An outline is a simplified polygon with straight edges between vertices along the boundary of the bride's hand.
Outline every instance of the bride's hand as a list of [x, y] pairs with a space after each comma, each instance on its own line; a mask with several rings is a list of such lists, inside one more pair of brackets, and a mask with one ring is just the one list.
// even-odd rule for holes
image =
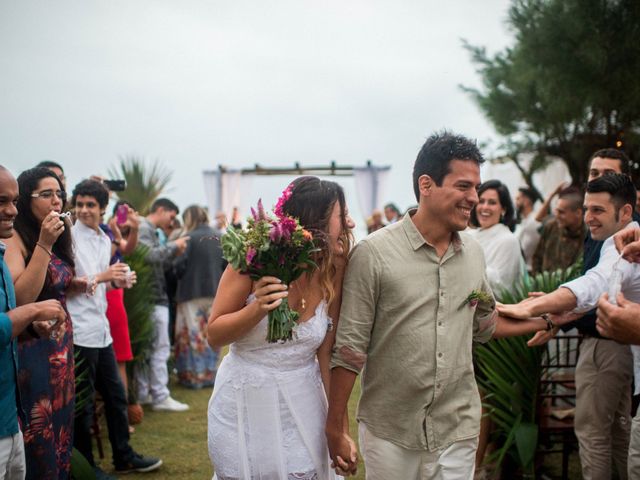
[[254, 293], [258, 305], [264, 312], [268, 312], [278, 307], [282, 303], [283, 299], [288, 296], [287, 286], [278, 279], [270, 276], [266, 276], [259, 279], [256, 283]]

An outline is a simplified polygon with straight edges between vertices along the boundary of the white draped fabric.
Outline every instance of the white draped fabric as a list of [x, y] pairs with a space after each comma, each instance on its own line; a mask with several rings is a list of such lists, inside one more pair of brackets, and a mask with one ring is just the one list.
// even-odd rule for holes
[[353, 169], [357, 197], [360, 210], [365, 218], [369, 216], [376, 209], [382, 209], [382, 199], [385, 198], [385, 193], [390, 167], [383, 167], [368, 166], [364, 167], [357, 167]]
[[224, 212], [230, 220], [234, 207], [239, 207], [240, 211], [243, 211], [241, 192], [248, 191], [251, 187], [253, 176], [242, 175], [241, 170], [232, 170], [222, 171], [219, 170], [215, 171], [204, 171], [203, 176], [207, 206], [212, 217], [219, 211]]

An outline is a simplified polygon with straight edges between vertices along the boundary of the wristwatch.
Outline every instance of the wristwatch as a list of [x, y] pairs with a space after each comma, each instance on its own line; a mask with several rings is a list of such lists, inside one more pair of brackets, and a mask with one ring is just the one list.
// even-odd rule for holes
[[549, 331], [550, 331], [557, 327], [551, 319], [549, 314], [548, 313], [544, 313], [540, 315], [543, 320], [547, 323], [547, 327], [546, 330]]

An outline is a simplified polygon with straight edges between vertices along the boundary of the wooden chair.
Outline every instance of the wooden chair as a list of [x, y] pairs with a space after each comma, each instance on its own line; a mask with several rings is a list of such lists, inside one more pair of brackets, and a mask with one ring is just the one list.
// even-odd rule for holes
[[578, 335], [564, 335], [560, 334], [547, 343], [542, 363], [543, 370], [539, 384], [538, 401], [538, 418], [539, 436], [537, 456], [541, 464], [545, 455], [554, 454], [562, 454], [562, 480], [568, 479], [569, 456], [577, 447], [577, 441], [574, 431], [574, 421], [573, 410], [575, 406], [576, 393], [575, 382], [575, 371], [582, 337]]

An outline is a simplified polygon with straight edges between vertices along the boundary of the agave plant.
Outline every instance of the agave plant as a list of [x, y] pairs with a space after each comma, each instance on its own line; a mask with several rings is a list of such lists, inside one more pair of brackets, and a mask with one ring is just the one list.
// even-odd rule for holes
[[143, 158], [135, 156], [120, 157], [118, 165], [109, 169], [109, 175], [114, 178], [123, 178], [126, 182], [126, 189], [122, 192], [118, 192], [118, 197], [122, 200], [129, 202], [135, 209], [143, 215], [147, 213], [152, 203], [165, 190], [171, 179], [172, 173], [156, 160], [149, 165]]
[[[494, 463], [499, 470], [508, 454], [526, 477], [534, 478], [534, 462], [538, 439], [538, 428], [536, 423], [538, 390], [542, 369], [541, 365], [544, 352], [543, 348], [537, 347], [531, 348], [526, 345], [531, 336], [521, 336], [495, 340], [475, 348], [475, 356], [477, 371], [477, 380], [484, 394], [484, 407], [495, 426], [493, 433], [495, 442], [501, 447], [488, 456], [487, 461]], [[533, 277], [525, 276], [513, 290], [500, 292], [497, 296], [502, 303], [516, 303], [528, 297], [529, 292], [543, 292], [548, 293], [556, 289], [562, 284], [581, 275], [581, 261], [566, 269], [540, 273]]]

